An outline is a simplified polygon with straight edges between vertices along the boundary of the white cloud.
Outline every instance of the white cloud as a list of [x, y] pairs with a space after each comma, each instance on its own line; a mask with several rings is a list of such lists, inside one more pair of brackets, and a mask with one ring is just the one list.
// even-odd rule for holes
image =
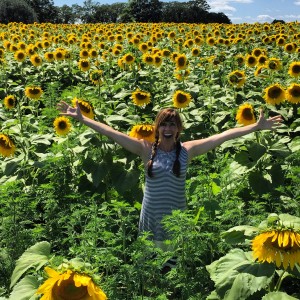
[[233, 11], [236, 11], [236, 9], [228, 4], [229, 1], [223, 0], [225, 1], [219, 0], [212, 0], [207, 2], [211, 8], [210, 11], [215, 12]]
[[300, 0], [297, 0], [295, 1], [294, 2], [295, 5], [300, 5]]
[[256, 18], [258, 22], [269, 22], [274, 20], [274, 18], [268, 15], [258, 15]]

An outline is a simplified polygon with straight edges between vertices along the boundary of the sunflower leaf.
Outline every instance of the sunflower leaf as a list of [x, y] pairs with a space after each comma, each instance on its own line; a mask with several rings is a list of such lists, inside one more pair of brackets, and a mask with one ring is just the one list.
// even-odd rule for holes
[[261, 299], [264, 300], [290, 300], [297, 299], [299, 298], [295, 298], [283, 292], [271, 292], [267, 294]]
[[258, 291], [265, 288], [271, 281], [275, 272], [275, 265], [266, 263], [256, 263], [252, 257], [252, 252], [245, 252], [240, 249], [232, 249], [229, 253], [219, 259], [206, 267], [209, 273], [211, 278], [215, 283], [216, 291], [222, 300], [223, 299], [237, 300], [244, 299]]
[[222, 236], [225, 240], [227, 243], [234, 244], [243, 243], [247, 237], [253, 237], [254, 233], [258, 231], [258, 228], [251, 226], [246, 225], [242, 225], [240, 226], [236, 226], [232, 228], [231, 228], [222, 234]]
[[37, 271], [38, 270], [49, 261], [50, 257], [50, 245], [48, 242], [45, 241], [37, 243], [35, 245], [27, 249], [17, 261], [16, 266], [11, 277], [11, 283], [10, 287], [13, 287], [25, 272], [29, 269], [33, 267], [35, 267]]
[[28, 275], [23, 278], [14, 288], [9, 298], [11, 300], [17, 299], [20, 300], [31, 300], [38, 299], [38, 295], [35, 295], [36, 291], [39, 286], [39, 282], [38, 281], [34, 276], [30, 275]]

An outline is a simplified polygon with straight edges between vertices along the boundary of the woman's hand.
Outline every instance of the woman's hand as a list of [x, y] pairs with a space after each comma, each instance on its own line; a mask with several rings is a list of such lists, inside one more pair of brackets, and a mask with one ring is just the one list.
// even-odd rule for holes
[[279, 115], [272, 117], [271, 117], [267, 119], [264, 117], [264, 113], [263, 110], [260, 110], [260, 114], [259, 118], [257, 122], [257, 128], [260, 130], [273, 130], [280, 125], [283, 120], [281, 116]]
[[61, 115], [69, 116], [73, 118], [78, 120], [79, 121], [83, 120], [83, 118], [78, 101], [76, 102], [76, 106], [75, 108], [67, 104], [65, 101], [62, 101], [57, 104], [57, 108], [60, 112]]

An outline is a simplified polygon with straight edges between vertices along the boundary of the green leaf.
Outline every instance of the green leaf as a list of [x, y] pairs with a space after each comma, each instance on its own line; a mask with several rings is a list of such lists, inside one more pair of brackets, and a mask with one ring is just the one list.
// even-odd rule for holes
[[[221, 298], [222, 299], [238, 300], [245, 299], [257, 291], [265, 288], [271, 281], [275, 272], [275, 265], [266, 263], [256, 263], [252, 257], [252, 252], [245, 252], [240, 249], [232, 249], [229, 253], [219, 259], [206, 267], [212, 279], [215, 283], [216, 291]], [[230, 299], [228, 295], [230, 295]]]
[[33, 276], [32, 275], [28, 275], [23, 278], [14, 288], [11, 294], [10, 295], [9, 299], [12, 300], [18, 299], [19, 300], [32, 300], [37, 299], [40, 297], [37, 295], [35, 295], [36, 291], [39, 287], [39, 283], [37, 279]]
[[227, 243], [234, 244], [241, 243], [245, 242], [246, 237], [251, 237], [255, 234], [254, 233], [258, 231], [258, 228], [256, 227], [246, 225], [242, 225], [240, 226], [236, 226], [230, 229], [223, 233], [222, 232], [222, 237], [224, 238]]
[[37, 271], [38, 270], [49, 261], [50, 257], [50, 245], [48, 242], [44, 241], [36, 244], [25, 251], [20, 258], [16, 261], [16, 266], [11, 277], [11, 283], [10, 287], [13, 287], [16, 283], [29, 268], [35, 267]]
[[296, 300], [299, 298], [295, 298], [283, 292], [271, 292], [267, 294], [261, 299], [264, 300], [294, 300], [292, 299]]
[[300, 149], [300, 137], [298, 136], [296, 137], [290, 142], [288, 146], [289, 146], [289, 149], [293, 152], [299, 151]]

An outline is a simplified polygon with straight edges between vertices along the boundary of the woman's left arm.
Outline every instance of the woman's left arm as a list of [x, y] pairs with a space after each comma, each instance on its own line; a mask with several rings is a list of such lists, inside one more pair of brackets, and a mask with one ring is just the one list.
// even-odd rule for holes
[[189, 161], [194, 157], [199, 155], [204, 154], [220, 145], [226, 141], [232, 139], [240, 137], [258, 130], [272, 130], [276, 128], [282, 121], [282, 117], [279, 115], [266, 119], [262, 110], [261, 109], [259, 118], [257, 122], [253, 124], [241, 127], [233, 128], [207, 138], [184, 142], [183, 145], [187, 150], [189, 155]]

